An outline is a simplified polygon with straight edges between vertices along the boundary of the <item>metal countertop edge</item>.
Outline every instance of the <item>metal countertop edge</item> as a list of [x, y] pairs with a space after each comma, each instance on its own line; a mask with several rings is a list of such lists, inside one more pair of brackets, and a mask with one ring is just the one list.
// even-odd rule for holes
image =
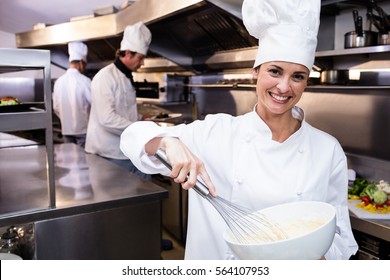
[[168, 192], [162, 189], [160, 192], [156, 192], [151, 194], [147, 194], [140, 196], [123, 198], [107, 201], [76, 205], [68, 207], [48, 208], [35, 211], [34, 212], [30, 211], [25, 213], [21, 212], [14, 213], [11, 215], [0, 217], [0, 227], [34, 222], [77, 215], [91, 213], [124, 207], [132, 205], [143, 204], [159, 201], [168, 197]]

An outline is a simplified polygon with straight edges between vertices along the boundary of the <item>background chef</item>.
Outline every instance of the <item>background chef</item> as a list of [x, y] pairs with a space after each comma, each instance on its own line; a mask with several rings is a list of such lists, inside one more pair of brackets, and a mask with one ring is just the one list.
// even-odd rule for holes
[[132, 72], [137, 71], [143, 64], [152, 38], [150, 30], [141, 22], [125, 27], [119, 51], [114, 62], [105, 67], [98, 72], [93, 79], [91, 87], [92, 93], [92, 103], [90, 120], [89, 120], [85, 150], [89, 153], [97, 154], [130, 171], [149, 180], [151, 176], [141, 173], [122, 152], [119, 147], [120, 136], [124, 129], [131, 124], [139, 120], [136, 99], [136, 92], [133, 79]]
[[71, 42], [68, 44], [69, 62], [69, 67], [64, 75], [60, 76], [56, 81], [54, 85], [53, 98], [53, 107], [54, 111], [60, 120], [62, 133], [65, 143], [74, 143], [84, 147], [86, 139], [86, 135], [91, 104], [91, 80], [87, 76], [83, 75], [86, 67], [88, 50], [87, 46], [81, 42]]

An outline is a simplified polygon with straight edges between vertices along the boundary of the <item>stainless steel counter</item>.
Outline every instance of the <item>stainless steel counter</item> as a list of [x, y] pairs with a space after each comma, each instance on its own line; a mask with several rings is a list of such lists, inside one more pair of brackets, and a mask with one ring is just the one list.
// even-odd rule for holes
[[151, 182], [144, 180], [98, 156], [85, 153], [83, 149], [73, 144], [59, 144], [54, 146], [55, 167], [56, 207], [50, 209], [47, 185], [46, 153], [45, 147], [36, 145], [13, 148], [0, 148], [0, 227], [30, 223], [35, 225], [36, 259], [159, 259], [161, 250], [161, 210], [162, 200], [168, 196], [167, 191]]
[[390, 242], [390, 220], [381, 220], [363, 219], [359, 218], [352, 214], [350, 216], [351, 221], [351, 225], [353, 229], [359, 231], [363, 233], [368, 234], [377, 238]]
[[351, 259], [370, 260], [390, 260], [390, 220], [386, 219], [363, 219], [359, 218], [352, 213], [350, 216], [351, 220], [351, 224], [355, 238], [358, 244], [359, 248], [357, 253]]
[[1, 193], [0, 200], [0, 226], [5, 226], [16, 223], [23, 223], [75, 214], [107, 209], [111, 207], [118, 207], [136, 203], [162, 199], [167, 197], [166, 190], [133, 174], [122, 169], [98, 156], [86, 153], [80, 148], [73, 144], [60, 144], [54, 146], [55, 164], [56, 208], [49, 208], [48, 194], [46, 181], [45, 150], [44, 146], [31, 146], [12, 148], [0, 148], [0, 189]]

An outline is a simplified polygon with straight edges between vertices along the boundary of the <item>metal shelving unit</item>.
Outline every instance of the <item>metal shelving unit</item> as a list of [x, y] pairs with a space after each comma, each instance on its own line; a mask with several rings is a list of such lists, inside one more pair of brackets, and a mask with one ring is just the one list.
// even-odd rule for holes
[[0, 132], [25, 131], [30, 130], [41, 129], [45, 130], [46, 161], [47, 171], [47, 187], [49, 200], [48, 205], [49, 208], [54, 208], [56, 204], [55, 197], [54, 161], [53, 140], [52, 115], [51, 92], [51, 72], [50, 51], [46, 50], [9, 49], [0, 49], [0, 73], [4, 73], [13, 72], [18, 73], [19, 71], [32, 70], [43, 70], [43, 86], [44, 96], [43, 109], [29, 110], [18, 112], [4, 112], [0, 113]]
[[338, 50], [322, 51], [316, 52], [316, 56], [317, 58], [322, 57], [345, 56], [343, 55], [366, 55], [374, 53], [386, 53], [390, 52], [390, 45], [379, 45], [377, 46], [363, 47], [357, 48], [353, 48]]

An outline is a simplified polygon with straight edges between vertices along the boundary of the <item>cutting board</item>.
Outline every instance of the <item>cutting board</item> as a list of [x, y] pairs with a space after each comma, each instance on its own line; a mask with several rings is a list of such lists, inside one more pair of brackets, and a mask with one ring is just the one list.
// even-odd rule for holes
[[366, 219], [375, 219], [390, 220], [390, 213], [384, 214], [378, 214], [367, 211], [361, 208], [356, 207], [356, 203], [357, 204], [361, 202], [361, 200], [348, 200], [348, 204], [349, 210], [359, 218]]

